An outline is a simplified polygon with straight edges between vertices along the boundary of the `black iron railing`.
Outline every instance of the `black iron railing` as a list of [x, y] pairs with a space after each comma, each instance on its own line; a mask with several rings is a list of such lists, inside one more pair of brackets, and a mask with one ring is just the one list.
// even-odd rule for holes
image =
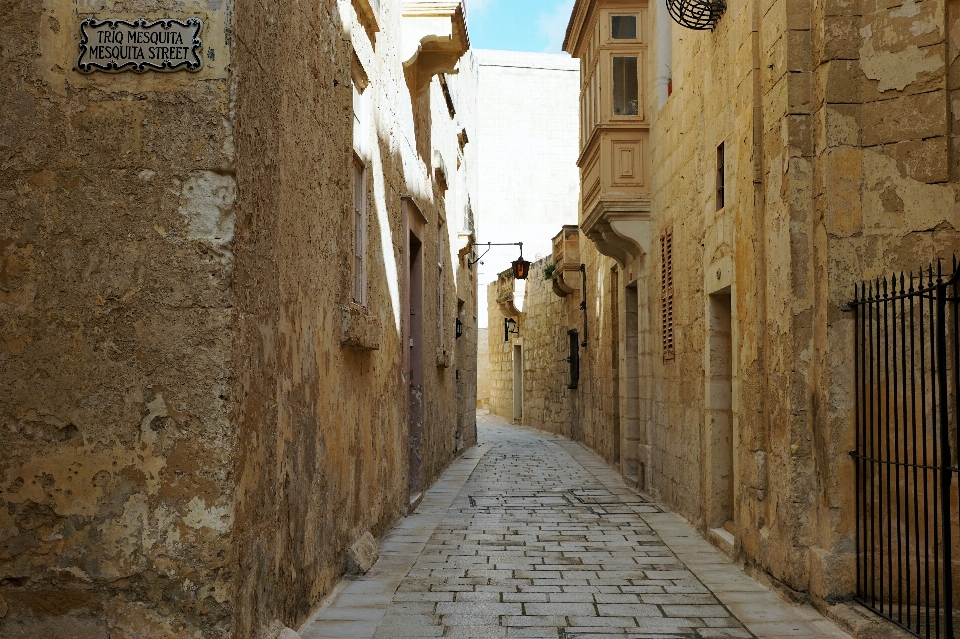
[[954, 256], [952, 273], [944, 275], [940, 263], [917, 273], [901, 274], [860, 284], [851, 307], [855, 310], [856, 448], [851, 454], [855, 461], [856, 493], [857, 597], [860, 603], [919, 637], [927, 639], [953, 639], [959, 629], [954, 625], [960, 617], [954, 558], [959, 556], [957, 420], [960, 391], [960, 330], [957, 262]]

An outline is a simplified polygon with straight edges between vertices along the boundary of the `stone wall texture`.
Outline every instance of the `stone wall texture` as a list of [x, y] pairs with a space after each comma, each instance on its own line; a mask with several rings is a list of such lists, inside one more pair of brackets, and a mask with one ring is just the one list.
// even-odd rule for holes
[[[403, 195], [423, 216], [424, 434], [418, 452], [428, 486], [461, 449], [475, 442], [476, 318], [475, 284], [460, 252], [470, 240], [459, 120], [448, 108], [437, 79], [412, 99], [400, 60], [401, 3], [381, 2], [376, 47], [350, 0], [322, 0], [308, 5], [184, 1], [166, 5], [5, 2], [0, 88], [0, 441], [0, 637], [160, 638], [259, 638], [302, 622], [344, 571], [349, 546], [367, 530], [378, 536], [408, 510], [408, 372], [404, 370], [401, 328], [405, 236]], [[202, 17], [204, 65], [199, 73], [81, 74], [75, 68], [80, 19], [160, 17]], [[352, 293], [354, 125], [351, 70], [359, 61], [366, 74], [372, 116], [367, 121], [368, 280], [366, 314], [380, 333], [377, 351], [341, 345], [344, 312]], [[445, 192], [434, 169], [446, 166]], [[454, 335], [458, 315], [465, 324], [461, 340]]]
[[[673, 93], [661, 108], [651, 110], [654, 241], [667, 226], [673, 229], [677, 356], [672, 362], [653, 356], [654, 404], [649, 420], [653, 451], [652, 489], [704, 529], [710, 528], [714, 480], [711, 394], [711, 313], [719, 293], [730, 293], [732, 312], [733, 526], [736, 554], [789, 589], [826, 602], [849, 596], [854, 588], [854, 519], [853, 464], [847, 453], [853, 448], [853, 317], [841, 310], [857, 281], [924, 266], [960, 248], [956, 174], [951, 174], [952, 104], [955, 15], [944, 1], [889, 3], [730, 2], [714, 33], [695, 33], [672, 27]], [[717, 211], [715, 169], [718, 144], [725, 144], [725, 204]], [[656, 311], [659, 300], [652, 295], [646, 308]], [[659, 255], [648, 273], [658, 273]]]
[[[495, 414], [514, 420], [515, 357], [521, 356], [522, 411], [519, 423], [585, 442], [613, 465], [620, 466], [619, 439], [616, 434], [618, 412], [615, 368], [620, 362], [615, 355], [616, 341], [610, 342], [610, 333], [616, 326], [613, 317], [616, 308], [609, 303], [613, 260], [599, 254], [593, 246], [581, 244], [581, 255], [586, 269], [588, 297], [585, 338], [580, 289], [564, 297], [554, 294], [552, 280], [544, 278], [543, 268], [552, 264], [552, 257], [539, 260], [531, 265], [524, 301], [524, 312], [515, 318], [517, 334], [509, 334], [509, 341], [504, 341], [504, 316], [497, 301], [496, 282], [488, 284], [488, 329], [486, 351], [480, 353], [482, 371], [487, 368], [488, 407]], [[569, 330], [577, 331], [578, 344], [587, 343], [576, 348], [579, 359], [579, 381], [577, 389], [571, 388]]]
[[[851, 597], [855, 588], [854, 493], [853, 314], [842, 310], [856, 282], [925, 267], [960, 250], [957, 155], [958, 12], [944, 0], [887, 3], [775, 0], [731, 0], [714, 31], [693, 32], [671, 22], [659, 2], [641, 15], [641, 33], [651, 35], [659, 21], [667, 21], [668, 42], [650, 37], [644, 70], [645, 120], [650, 123], [650, 214], [638, 201], [634, 230], [622, 233], [637, 253], [618, 263], [600, 255], [581, 234], [580, 253], [587, 275], [588, 347], [581, 350], [581, 385], [576, 391], [558, 394], [561, 370], [549, 359], [565, 357], [555, 338], [576, 324], [570, 299], [553, 299], [534, 270], [527, 286], [518, 340], [537, 370], [524, 365], [524, 422], [585, 441], [645, 490], [694, 522], [709, 539], [792, 595], [824, 605]], [[496, 300], [490, 297], [491, 409], [512, 417], [512, 352], [495, 335]], [[672, 237], [673, 354], [664, 347], [661, 238]], [[667, 60], [673, 93], [658, 101], [655, 69]], [[723, 144], [723, 204], [718, 203], [718, 147]], [[577, 10], [609, 3], [580, 0], [573, 11]]]

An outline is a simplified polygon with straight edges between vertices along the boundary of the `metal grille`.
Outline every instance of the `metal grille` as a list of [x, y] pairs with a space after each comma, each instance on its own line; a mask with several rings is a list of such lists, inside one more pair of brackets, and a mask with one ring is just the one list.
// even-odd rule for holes
[[674, 295], [672, 249], [672, 225], [664, 231], [660, 238], [661, 258], [661, 308], [663, 361], [673, 360], [675, 356], [674, 331]]
[[684, 27], [695, 30], [713, 30], [726, 8], [725, 0], [666, 0], [668, 12], [675, 22]]
[[958, 271], [955, 257], [951, 276], [944, 277], [940, 264], [927, 270], [860, 284], [851, 307], [855, 310], [856, 448], [851, 454], [855, 461], [856, 491], [857, 601], [917, 636], [930, 639], [954, 639], [958, 604], [952, 557], [958, 556], [958, 523], [957, 400], [960, 395], [960, 351], [958, 347]]

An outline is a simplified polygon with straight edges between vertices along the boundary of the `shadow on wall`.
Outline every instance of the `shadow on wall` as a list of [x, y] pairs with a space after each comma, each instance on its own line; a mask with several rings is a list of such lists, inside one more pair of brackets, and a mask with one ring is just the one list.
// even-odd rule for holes
[[[250, 191], [268, 202], [254, 202], [238, 233], [250, 264], [239, 285], [252, 292], [242, 311], [249, 319], [236, 349], [245, 369], [238, 376], [237, 397], [245, 397], [241, 415], [240, 496], [236, 537], [240, 583], [236, 600], [237, 622], [234, 637], [255, 638], [276, 619], [293, 628], [300, 625], [344, 572], [348, 547], [365, 529], [380, 537], [408, 507], [408, 371], [404, 369], [403, 318], [407, 313], [401, 282], [407, 266], [403, 195], [411, 190], [400, 150], [390, 146], [389, 131], [377, 131], [377, 147], [368, 184], [368, 236], [382, 240], [368, 244], [368, 311], [378, 319], [383, 332], [378, 351], [339, 346], [342, 329], [340, 307], [352, 297], [351, 244], [340, 239], [353, 237], [352, 199], [341, 178], [316, 179], [317, 169], [308, 164], [291, 166], [286, 177], [248, 173]], [[423, 436], [415, 455], [422, 467], [424, 487], [430, 485], [452, 459], [456, 388], [452, 369], [433, 369], [437, 305], [424, 293]], [[331, 136], [277, 132], [300, 156], [322, 158], [322, 176], [349, 175], [352, 158], [350, 137], [342, 138], [343, 155], [324, 153]], [[421, 260], [426, 265], [437, 264], [437, 218], [443, 200], [434, 196], [421, 203], [426, 221]], [[256, 119], [258, 131], [310, 120], [311, 114], [300, 112]], [[335, 119], [337, 109], [348, 110], [351, 90], [344, 80], [336, 100], [318, 99], [307, 103], [331, 102], [323, 116]], [[438, 291], [437, 268], [424, 267], [422, 291]], [[414, 118], [417, 139], [431, 139], [420, 130], [431, 120]], [[454, 291], [451, 269], [446, 269], [443, 287]], [[260, 266], [275, 280], [265, 291], [261, 283], [267, 279]], [[428, 93], [411, 102], [430, 106]], [[331, 83], [317, 83], [315, 91], [329, 91]], [[295, 185], [313, 184], [312, 191]]]

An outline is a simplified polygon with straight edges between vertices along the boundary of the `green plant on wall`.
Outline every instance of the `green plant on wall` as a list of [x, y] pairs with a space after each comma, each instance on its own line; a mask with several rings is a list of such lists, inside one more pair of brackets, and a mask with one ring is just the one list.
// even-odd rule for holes
[[556, 264], [549, 264], [543, 268], [543, 279], [547, 280], [551, 278], [556, 268]]

